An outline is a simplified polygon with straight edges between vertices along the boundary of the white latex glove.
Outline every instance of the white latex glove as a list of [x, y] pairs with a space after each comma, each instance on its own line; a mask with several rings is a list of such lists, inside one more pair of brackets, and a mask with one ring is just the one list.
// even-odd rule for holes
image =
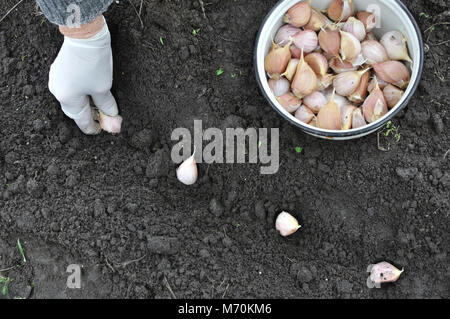
[[113, 65], [110, 33], [105, 20], [104, 26], [101, 31], [91, 38], [85, 39], [77, 39], [66, 37], [59, 53], [56, 59], [50, 68], [49, 83], [49, 88], [52, 93], [60, 103], [63, 111], [67, 116], [73, 119], [81, 130], [86, 134], [98, 134], [101, 130], [99, 123], [94, 121], [89, 98], [91, 96], [97, 108], [108, 116], [118, 116], [118, 108], [115, 100], [110, 91], [112, 84]]

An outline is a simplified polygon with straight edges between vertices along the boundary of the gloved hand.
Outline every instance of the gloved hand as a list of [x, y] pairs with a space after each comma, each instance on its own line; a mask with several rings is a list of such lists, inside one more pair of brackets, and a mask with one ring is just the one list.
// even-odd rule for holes
[[94, 120], [90, 103], [89, 96], [91, 96], [95, 105], [100, 111], [109, 116], [118, 116], [118, 108], [115, 100], [110, 91], [112, 84], [113, 62], [112, 58], [111, 41], [109, 30], [105, 21], [103, 28], [99, 32], [90, 38], [84, 39], [76, 39], [65, 36], [64, 42], [56, 59], [50, 68], [49, 83], [49, 88], [52, 93], [60, 103], [63, 111], [68, 117], [73, 119], [81, 130], [86, 134], [97, 134], [101, 132], [100, 124]]

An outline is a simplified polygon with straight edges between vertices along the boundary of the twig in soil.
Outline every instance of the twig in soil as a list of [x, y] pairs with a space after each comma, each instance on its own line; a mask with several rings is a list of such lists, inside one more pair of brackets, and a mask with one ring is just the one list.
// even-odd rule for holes
[[107, 266], [114, 272], [115, 272], [115, 268], [110, 264], [107, 257], [105, 257], [105, 261]]
[[228, 284], [222, 296], [222, 299], [224, 299], [229, 287], [229, 284]]
[[164, 279], [166, 286], [174, 299], [178, 299], [177, 298], [172, 289], [170, 286], [170, 285], [166, 277], [164, 275]]
[[0, 23], [15, 9], [24, 1], [22, 0], [21, 0], [17, 3], [9, 10], [8, 11], [0, 20]]
[[0, 269], [0, 272], [5, 272], [13, 269], [17, 266], [13, 266], [8, 268], [2, 269]]
[[144, 256], [137, 259], [133, 260], [126, 261], [116, 265], [118, 267], [125, 267], [129, 265], [130, 264], [141, 261], [142, 260], [146, 257], [148, 256], [146, 255], [144, 255]]
[[444, 159], [446, 159], [447, 156], [450, 152], [450, 148], [444, 155]]
[[387, 152], [389, 151], [385, 148], [381, 146], [380, 139], [380, 135], [381, 131], [380, 130], [377, 134], [377, 139], [378, 149], [381, 151]]
[[205, 6], [203, 0], [199, 0], [200, 5], [205, 19], [207, 19], [206, 13], [205, 10]]
[[[138, 12], [136, 8], [132, 2], [131, 0], [128, 0], [131, 5], [133, 8], [140, 21], [142, 29], [144, 29], [144, 24], [141, 18], [140, 13], [141, 12]], [[142, 3], [141, 1], [141, 5], [142, 7]]]

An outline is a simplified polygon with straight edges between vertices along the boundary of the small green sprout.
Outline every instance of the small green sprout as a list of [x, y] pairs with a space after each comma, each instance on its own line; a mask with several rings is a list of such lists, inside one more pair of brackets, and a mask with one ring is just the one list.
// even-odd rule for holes
[[192, 32], [193, 37], [194, 36], [197, 36], [199, 34], [200, 30], [200, 28], [196, 29], [195, 28]]
[[223, 68], [221, 67], [216, 71], [216, 75], [219, 76], [223, 74], [224, 72]]
[[237, 74], [236, 73], [232, 73], [231, 75], [231, 79], [232, 77], [233, 79], [237, 77]]
[[164, 47], [164, 40], [161, 36], [159, 39], [159, 40], [162, 46], [163, 45]]
[[27, 56], [23, 55], [21, 57], [21, 61], [24, 62], [24, 61], [26, 57]]
[[23, 262], [26, 263], [27, 261], [26, 257], [25, 256], [23, 248], [20, 242], [20, 239], [18, 239], [17, 242], [18, 247], [23, 259]]
[[391, 135], [393, 135], [397, 142], [399, 142], [401, 138], [401, 134], [399, 132], [399, 128], [395, 126], [392, 122], [393, 121], [390, 121], [386, 123], [386, 129], [383, 133], [384, 136], [387, 137]]
[[422, 16], [428, 19], [432, 17], [428, 14], [424, 12], [422, 12], [418, 15], [421, 16], [422, 18]]
[[295, 150], [297, 153], [301, 153], [303, 150], [303, 148], [298, 146], [296, 148], [295, 146]]

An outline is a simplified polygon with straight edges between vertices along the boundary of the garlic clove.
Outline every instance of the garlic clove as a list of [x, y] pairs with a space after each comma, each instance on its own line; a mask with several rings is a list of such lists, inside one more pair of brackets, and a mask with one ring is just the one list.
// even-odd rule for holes
[[305, 53], [309, 53], [313, 51], [317, 48], [318, 44], [318, 38], [316, 32], [311, 30], [304, 30], [292, 36], [292, 40], [295, 46], [301, 50]]
[[341, 36], [339, 31], [335, 25], [330, 25], [320, 30], [318, 37], [319, 45], [323, 51], [333, 56], [339, 56], [339, 52], [341, 44]]
[[298, 3], [292, 7], [288, 10], [284, 17], [284, 22], [292, 25], [296, 27], [302, 27], [306, 25], [309, 21], [311, 17], [311, 10], [310, 1], [303, 1]]
[[340, 53], [343, 60], [351, 60], [357, 57], [361, 52], [361, 44], [359, 40], [352, 34], [344, 31], [340, 31], [341, 36], [341, 40]]
[[310, 123], [312, 121], [314, 117], [314, 113], [308, 107], [304, 105], [303, 105], [299, 107], [295, 114], [295, 117], [300, 121], [306, 124]]
[[300, 99], [312, 93], [316, 90], [318, 81], [316, 75], [310, 66], [305, 62], [303, 51], [301, 57], [301, 58], [298, 64], [296, 72], [291, 85], [292, 92]]
[[334, 99], [333, 97], [334, 102], [338, 105], [339, 109], [340, 109], [346, 105], [347, 105], [351, 104], [349, 100], [345, 97], [342, 96], [338, 94], [336, 94], [335, 89], [332, 87], [330, 87], [322, 92], [325, 96], [328, 102], [330, 100], [334, 93]]
[[317, 127], [317, 117], [315, 116], [310, 123], [307, 124], [313, 127]]
[[367, 73], [371, 69], [366, 69], [361, 71], [353, 71], [341, 73], [336, 76], [333, 81], [334, 88], [338, 94], [344, 96], [348, 96], [355, 92], [361, 82], [361, 78], [363, 74]]
[[326, 12], [330, 18], [334, 21], [338, 22], [339, 21], [345, 21], [351, 16], [354, 14], [354, 5], [352, 0], [333, 0], [327, 9]]
[[357, 109], [355, 106], [351, 105], [346, 105], [340, 109], [341, 115], [341, 129], [344, 130], [348, 130], [352, 128], [353, 112]]
[[400, 270], [394, 266], [386, 262], [382, 262], [377, 264], [369, 266], [370, 272], [369, 280], [372, 284], [376, 284], [389, 283], [396, 282], [404, 271], [404, 269]]
[[390, 109], [396, 106], [397, 104], [401, 99], [404, 93], [405, 92], [401, 90], [394, 86], [390, 84], [384, 88], [383, 93], [385, 97], [387, 104]]
[[317, 80], [317, 90], [321, 91], [328, 88], [333, 82], [333, 80], [335, 76], [331, 74], [326, 74], [323, 76], [319, 76]]
[[359, 20], [363, 23], [366, 30], [366, 32], [371, 32], [376, 26], [376, 17], [373, 13], [366, 11], [359, 11], [356, 15], [357, 19]]
[[270, 78], [277, 80], [280, 78], [281, 74], [285, 72], [288, 64], [291, 59], [290, 43], [283, 47], [281, 47], [275, 43], [273, 43], [272, 48], [268, 55], [266, 56], [265, 61], [265, 69], [268, 74]]
[[268, 81], [269, 86], [276, 97], [282, 96], [290, 91], [290, 83], [287, 79], [282, 77], [278, 80], [270, 79]]
[[331, 97], [327, 104], [322, 107], [317, 116], [317, 125], [319, 128], [331, 130], [341, 130], [341, 117], [339, 108], [338, 104], [334, 100], [335, 95], [334, 91]]
[[411, 74], [409, 69], [401, 62], [397, 61], [388, 61], [381, 63], [375, 64], [373, 67], [376, 74], [380, 79], [389, 83], [393, 84], [398, 87], [404, 90], [408, 86], [410, 79]]
[[375, 82], [375, 87], [367, 98], [364, 102], [363, 106], [362, 106], [365, 119], [368, 123], [374, 122], [383, 117], [388, 111], [387, 103], [384, 96], [382, 91], [379, 86], [377, 82]]
[[177, 169], [176, 171], [177, 179], [182, 183], [186, 185], [191, 185], [195, 184], [198, 178], [198, 170], [196, 162], [194, 156], [195, 152], [194, 150], [194, 154], [183, 162]]
[[307, 25], [303, 26], [305, 30], [312, 30], [317, 32], [318, 31], [322, 28], [331, 23], [331, 21], [329, 21], [325, 15], [324, 15], [318, 10], [314, 8], [311, 8], [311, 16], [309, 21]]
[[287, 80], [292, 81], [293, 78], [296, 72], [297, 67], [300, 60], [293, 58], [295, 59], [291, 59], [287, 67], [286, 71], [282, 75], [286, 77]]
[[291, 57], [296, 59], [300, 59], [301, 57], [301, 50], [298, 48], [293, 44], [292, 44], [290, 48], [291, 53]]
[[367, 61], [367, 63], [373, 65], [373, 64], [385, 62], [389, 60], [386, 50], [378, 41], [372, 40], [367, 40], [361, 43], [362, 50], [362, 53], [365, 58]]
[[296, 34], [302, 31], [302, 30], [289, 24], [286, 24], [279, 29], [274, 39], [274, 41], [277, 45], [281, 46], [285, 46], [290, 43], [290, 38]]
[[109, 116], [105, 114], [99, 110], [99, 123], [101, 128], [105, 131], [112, 134], [119, 134], [121, 131], [121, 127], [123, 120], [123, 119], [120, 115], [114, 116]]
[[316, 52], [315, 52], [308, 54], [305, 58], [305, 60], [308, 64], [318, 76], [324, 76], [327, 72], [329, 67], [328, 66], [328, 62], [326, 58], [323, 54]]
[[357, 69], [357, 67], [352, 64], [352, 63], [348, 61], [344, 61], [339, 57], [332, 57], [329, 62], [329, 66], [334, 72], [339, 74], [340, 73], [351, 71], [356, 71]]
[[353, 93], [349, 96], [348, 97], [349, 100], [357, 104], [363, 103], [367, 95], [367, 89], [369, 82], [370, 78], [370, 74], [369, 72], [365, 72], [362, 76], [359, 85]]
[[364, 65], [367, 61], [363, 54], [362, 55], [362, 51], [356, 58], [349, 60], [349, 61], [353, 66], [358, 68]]
[[298, 231], [301, 227], [298, 222], [296, 218], [295, 218], [290, 214], [286, 212], [283, 212], [277, 216], [275, 227], [280, 233], [283, 237], [286, 237], [291, 235]]
[[385, 48], [390, 59], [399, 61], [400, 60], [406, 61], [411, 63], [413, 62], [408, 53], [407, 43], [407, 39], [405, 38], [403, 34], [398, 31], [390, 31], [383, 35], [380, 42]]
[[276, 98], [278, 101], [286, 111], [290, 113], [294, 113], [301, 105], [301, 100], [289, 93], [288, 93]]
[[389, 83], [384, 81], [380, 79], [375, 75], [369, 83], [367, 89], [370, 94], [375, 87], [375, 83], [377, 82], [381, 90], [383, 90]]
[[354, 110], [352, 114], [352, 128], [355, 129], [366, 126], [367, 124], [364, 118], [361, 108], [358, 108]]
[[313, 93], [305, 97], [304, 96], [303, 103], [315, 114], [317, 114], [320, 110], [328, 101], [325, 96], [322, 92], [317, 91]]
[[343, 24], [342, 30], [352, 34], [353, 35], [360, 41], [364, 40], [366, 36], [366, 32], [364, 24], [359, 20], [353, 17], [350, 17], [344, 25]]

